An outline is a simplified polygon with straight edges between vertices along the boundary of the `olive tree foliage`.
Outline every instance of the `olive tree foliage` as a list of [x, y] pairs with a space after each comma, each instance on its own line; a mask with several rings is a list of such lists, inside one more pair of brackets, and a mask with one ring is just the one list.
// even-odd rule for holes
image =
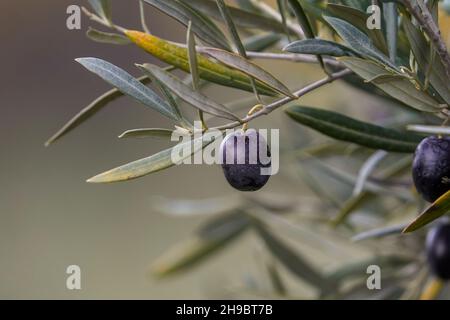
[[[411, 166], [414, 152], [419, 142], [427, 135], [447, 135], [450, 97], [450, 56], [438, 25], [449, 3], [430, 0], [377, 1], [365, 0], [282, 0], [274, 1], [252, 0], [227, 1], [219, 0], [142, 0], [129, 3], [140, 7], [142, 30], [131, 30], [114, 23], [110, 1], [90, 0], [91, 8], [82, 8], [85, 14], [103, 30], [89, 28], [86, 36], [95, 41], [110, 44], [136, 46], [164, 63], [165, 67], [136, 63], [136, 71], [142, 74], [137, 78], [112, 63], [96, 58], [80, 58], [75, 60], [114, 88], [97, 98], [72, 119], [46, 143], [52, 144], [122, 96], [127, 96], [168, 118], [176, 128], [140, 128], [126, 131], [119, 138], [161, 137], [169, 139], [174, 129], [188, 136], [195, 134], [192, 121], [201, 121], [203, 128], [223, 131], [245, 125], [262, 116], [270, 120], [271, 112], [285, 112], [287, 121], [297, 122], [291, 135], [304, 137], [300, 147], [283, 142], [282, 158], [291, 163], [294, 175], [315, 194], [314, 198], [291, 197], [268, 193], [235, 193], [231, 196], [197, 201], [173, 199], [154, 202], [158, 211], [173, 215], [209, 214], [207, 222], [193, 235], [155, 261], [151, 271], [158, 277], [167, 277], [190, 270], [244, 234], [249, 233], [264, 245], [263, 274], [251, 277], [253, 281], [239, 281], [242, 275], [236, 275], [237, 286], [224, 288], [237, 295], [243, 292], [255, 296], [297, 298], [393, 298], [406, 299], [445, 296], [445, 291], [439, 290], [424, 256], [424, 237], [431, 224], [450, 210], [450, 193], [446, 193], [428, 206], [415, 191], [411, 178]], [[365, 122], [343, 113], [333, 106], [315, 107], [302, 105], [302, 97], [310, 92], [319, 91], [332, 82], [344, 82], [350, 89], [365, 95], [381, 106], [389, 106], [386, 116], [376, 119], [369, 115]], [[138, 178], [175, 166], [169, 149], [100, 174], [87, 181], [93, 183], [110, 183]], [[278, 60], [288, 65], [317, 64], [317, 80], [299, 88], [291, 88], [257, 63], [263, 60]], [[157, 10], [186, 26], [186, 42], [178, 43], [158, 37], [158, 26], [148, 27], [144, 15], [152, 10]], [[223, 86], [246, 92], [245, 99], [222, 104], [202, 91], [207, 86]], [[377, 265], [382, 273], [382, 289], [369, 291], [367, 270]], [[351, 255], [335, 264], [332, 258], [354, 247], [367, 253], [365, 259], [353, 259]], [[381, 29], [366, 27], [372, 13], [367, 8], [373, 5], [380, 7]], [[292, 278], [314, 293], [306, 296], [296, 291]], [[315, 257], [318, 253], [328, 259], [328, 263], [319, 263]], [[187, 108], [197, 109], [196, 118], [188, 115]], [[220, 124], [211, 128], [211, 118]], [[205, 147], [201, 142], [195, 153]]]

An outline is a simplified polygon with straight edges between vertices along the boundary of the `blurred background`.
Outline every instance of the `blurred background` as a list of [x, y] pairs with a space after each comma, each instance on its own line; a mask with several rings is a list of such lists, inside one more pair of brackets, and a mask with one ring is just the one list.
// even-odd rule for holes
[[[66, 8], [72, 4], [87, 5], [87, 1], [0, 1], [0, 36], [2, 40], [0, 89], [1, 105], [0, 128], [1, 137], [0, 182], [0, 299], [52, 298], [73, 299], [91, 298], [110, 299], [218, 298], [234, 296], [223, 284], [242, 283], [261, 273], [260, 242], [250, 233], [196, 268], [167, 279], [156, 279], [149, 274], [149, 267], [154, 260], [174, 244], [180, 242], [208, 217], [203, 216], [173, 217], [156, 212], [152, 203], [157, 196], [172, 199], [200, 199], [238, 195], [224, 180], [220, 166], [181, 166], [123, 184], [91, 185], [84, 182], [87, 178], [124, 163], [150, 155], [167, 147], [167, 143], [153, 139], [120, 140], [116, 137], [126, 129], [145, 127], [172, 127], [163, 117], [126, 98], [120, 98], [82, 126], [50, 147], [44, 148], [44, 142], [68, 120], [96, 97], [109, 89], [108, 85], [74, 62], [74, 58], [91, 56], [105, 59], [137, 75], [134, 62], [157, 62], [134, 46], [116, 46], [94, 43], [86, 38], [85, 31], [93, 23], [83, 16], [81, 30], [70, 31], [66, 27]], [[374, 103], [369, 97], [342, 84], [336, 83], [305, 97], [302, 104], [358, 110], [355, 114], [369, 115]], [[270, 62], [261, 63], [295, 89], [322, 77], [317, 66]], [[280, 111], [254, 123], [257, 127], [281, 128], [281, 146], [286, 150], [302, 144], [301, 130]], [[282, 165], [280, 173], [272, 179], [259, 195], [276, 194], [308, 198], [309, 191]], [[146, 8], [148, 24], [154, 33], [162, 38], [185, 42], [185, 28], [151, 8]], [[138, 1], [122, 1], [112, 0], [115, 23], [130, 28], [140, 29]], [[73, 264], [80, 265], [82, 273], [82, 290], [66, 290], [66, 267]], [[212, 87], [207, 92], [223, 103], [243, 96], [240, 92], [227, 89]], [[346, 254], [336, 252], [332, 258], [335, 263], [349, 258], [364, 257], [364, 249], [349, 244]], [[325, 267], [331, 266], [329, 254], [305, 246], [306, 253], [317, 263]], [[304, 290], [307, 297], [308, 287], [300, 285]]]

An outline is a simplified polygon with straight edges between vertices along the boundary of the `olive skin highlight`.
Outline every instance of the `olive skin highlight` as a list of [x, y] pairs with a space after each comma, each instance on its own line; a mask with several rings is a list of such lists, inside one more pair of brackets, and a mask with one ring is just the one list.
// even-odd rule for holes
[[433, 202], [445, 193], [450, 190], [450, 137], [445, 137], [441, 138], [432, 136], [421, 141], [416, 150], [413, 163], [413, 179], [416, 189], [426, 201]]
[[426, 248], [428, 263], [433, 273], [438, 277], [443, 280], [450, 280], [450, 223], [439, 225], [430, 230], [427, 236], [426, 244]]
[[[271, 165], [270, 158], [270, 151], [266, 141], [259, 133], [252, 129], [244, 131], [240, 130], [226, 136], [222, 142], [220, 147], [221, 153], [222, 167], [225, 177], [230, 185], [234, 188], [240, 191], [256, 191], [262, 188], [268, 182], [270, 175], [261, 174], [263, 169], [270, 170]], [[265, 156], [262, 159], [261, 155]]]

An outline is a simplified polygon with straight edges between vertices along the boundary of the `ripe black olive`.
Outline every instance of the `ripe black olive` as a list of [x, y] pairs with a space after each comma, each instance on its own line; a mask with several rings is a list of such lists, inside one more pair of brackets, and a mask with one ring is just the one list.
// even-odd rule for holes
[[222, 142], [220, 147], [221, 151], [222, 168], [225, 176], [230, 185], [236, 189], [242, 191], [256, 191], [262, 188], [267, 182], [270, 176], [266, 171], [270, 172], [271, 162], [271, 156], [269, 148], [265, 139], [259, 133], [252, 129], [244, 131], [240, 130], [227, 135]]
[[430, 230], [427, 236], [426, 245], [427, 256], [429, 265], [434, 274], [438, 277], [444, 280], [450, 280], [450, 223], [439, 225]]
[[413, 178], [417, 191], [422, 195], [424, 199], [430, 202], [434, 202], [438, 198], [449, 190], [450, 190], [450, 138], [446, 137], [440, 138], [432, 136], [421, 141], [416, 150], [413, 165]]

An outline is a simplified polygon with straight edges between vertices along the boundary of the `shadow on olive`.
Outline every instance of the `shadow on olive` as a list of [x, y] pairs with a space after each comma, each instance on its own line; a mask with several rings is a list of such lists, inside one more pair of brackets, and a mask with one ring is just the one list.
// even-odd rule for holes
[[426, 243], [426, 248], [428, 263], [432, 272], [438, 277], [443, 280], [450, 280], [450, 224], [446, 223], [437, 226], [431, 229], [428, 233]]

